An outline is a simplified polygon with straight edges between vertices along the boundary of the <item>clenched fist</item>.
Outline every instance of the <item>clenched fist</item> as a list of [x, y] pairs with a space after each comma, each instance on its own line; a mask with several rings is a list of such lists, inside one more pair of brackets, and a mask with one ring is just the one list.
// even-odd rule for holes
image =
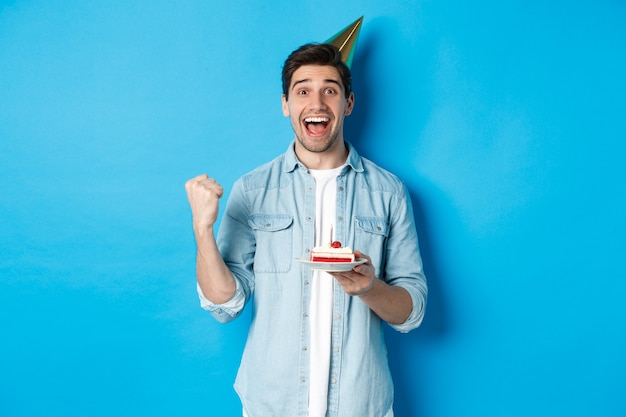
[[192, 212], [194, 230], [200, 230], [207, 229], [212, 227], [216, 221], [219, 210], [219, 200], [223, 194], [223, 188], [215, 179], [209, 178], [205, 173], [189, 180], [185, 183], [185, 187]]

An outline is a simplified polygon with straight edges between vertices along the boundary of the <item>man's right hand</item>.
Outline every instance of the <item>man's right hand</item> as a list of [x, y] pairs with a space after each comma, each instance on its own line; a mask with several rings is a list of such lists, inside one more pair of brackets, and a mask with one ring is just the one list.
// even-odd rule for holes
[[205, 230], [212, 227], [216, 222], [219, 210], [219, 200], [223, 194], [223, 187], [214, 179], [209, 177], [205, 173], [189, 180], [185, 183], [185, 187], [192, 212], [193, 220], [193, 225], [195, 230]]
[[197, 246], [196, 269], [197, 280], [202, 292], [207, 299], [216, 304], [224, 303], [232, 298], [236, 290], [236, 282], [231, 272], [224, 262], [216, 243], [213, 228], [218, 216], [219, 206], [219, 200], [223, 194], [223, 189], [220, 184], [205, 174], [203, 174], [186, 181], [185, 187], [192, 212], [194, 232]]

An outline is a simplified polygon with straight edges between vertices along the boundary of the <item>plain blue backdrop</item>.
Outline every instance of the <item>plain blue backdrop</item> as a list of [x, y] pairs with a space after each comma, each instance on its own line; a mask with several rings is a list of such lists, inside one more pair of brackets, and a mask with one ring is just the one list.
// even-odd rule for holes
[[293, 134], [280, 109], [280, 69], [288, 53], [305, 42], [325, 40], [363, 14], [365, 18], [353, 67], [357, 107], [346, 123], [346, 135], [363, 154], [404, 178], [413, 196], [430, 295], [424, 326], [405, 336], [388, 330], [389, 358], [396, 383], [396, 414], [400, 417], [521, 416], [622, 417], [626, 415], [626, 280], [624, 270], [626, 223], [626, 125], [626, 4], [619, 0], [530, 2], [383, 1], [74, 1], [0, 0], [0, 417], [149, 416], [238, 416], [241, 408], [232, 387], [250, 316], [222, 326], [201, 310], [195, 292], [193, 235], [183, 182], [203, 171], [218, 179], [228, 191], [237, 177], [285, 150]]

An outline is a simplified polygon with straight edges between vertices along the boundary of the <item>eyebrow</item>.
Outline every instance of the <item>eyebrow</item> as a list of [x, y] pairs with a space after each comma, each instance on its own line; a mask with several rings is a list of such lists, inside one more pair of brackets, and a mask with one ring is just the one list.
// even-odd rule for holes
[[[294, 83], [291, 88], [291, 90], [295, 89], [295, 88], [297, 85], [309, 82], [313, 81], [312, 80], [308, 78], [306, 79], [302, 79], [294, 82]], [[327, 83], [334, 84], [341, 88], [342, 87], [341, 83], [337, 80], [333, 79], [325, 79], [324, 82]]]

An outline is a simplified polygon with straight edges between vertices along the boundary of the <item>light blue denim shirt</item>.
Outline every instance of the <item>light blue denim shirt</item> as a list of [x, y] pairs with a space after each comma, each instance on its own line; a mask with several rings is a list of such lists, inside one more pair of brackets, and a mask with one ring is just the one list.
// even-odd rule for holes
[[[314, 244], [315, 180], [298, 160], [292, 143], [287, 152], [239, 179], [231, 191], [218, 234], [220, 252], [237, 280], [237, 291], [231, 302], [220, 305], [212, 304], [201, 296], [203, 307], [222, 323], [237, 318], [246, 303], [252, 301], [252, 322], [235, 385], [248, 417], [307, 416], [309, 364], [308, 347], [310, 331], [309, 313], [311, 271], [296, 261], [296, 257], [307, 257]], [[359, 155], [347, 142], [349, 149], [348, 159], [337, 179], [337, 211], [334, 234], [339, 241], [370, 256], [378, 277], [389, 284], [403, 286], [411, 296], [414, 309], [406, 322], [392, 327], [401, 332], [407, 332], [419, 326], [424, 314], [427, 292], [410, 197], [404, 184], [393, 175]], [[335, 281], [331, 343], [332, 347], [327, 417], [383, 417], [392, 413], [393, 387], [387, 359], [382, 320], [358, 297], [348, 296]]]

